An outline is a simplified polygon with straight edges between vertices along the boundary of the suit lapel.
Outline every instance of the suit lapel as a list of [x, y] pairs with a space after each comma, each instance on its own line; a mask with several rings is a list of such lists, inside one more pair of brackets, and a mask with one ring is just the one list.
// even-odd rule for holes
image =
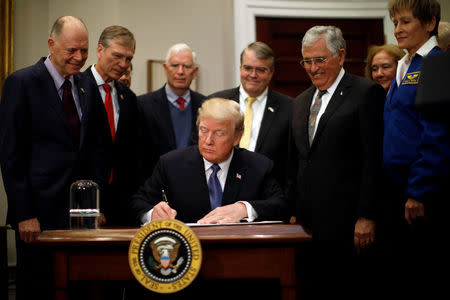
[[320, 137], [326, 126], [326, 124], [330, 118], [344, 101], [348, 90], [347, 89], [351, 84], [350, 79], [347, 72], [345, 74], [341, 81], [334, 92], [323, 114], [320, 119], [316, 132], [314, 136], [313, 146]]
[[119, 119], [117, 123], [117, 125], [115, 137], [115, 144], [121, 137], [121, 133], [123, 129], [124, 118], [129, 115], [129, 107], [125, 95], [123, 87], [120, 85], [118, 81], [114, 81], [115, 86], [117, 91], [118, 102], [119, 106]]
[[[77, 87], [78, 97], [79, 99], [82, 112], [82, 116], [80, 124], [81, 128], [80, 129], [80, 143], [79, 147], [81, 148], [83, 145], [84, 140], [87, 128], [88, 118], [89, 120], [89, 114], [90, 112], [88, 108], [88, 96], [87, 94], [89, 91], [87, 87], [87, 82], [84, 82], [86, 81], [80, 79], [78, 75], [74, 75], [74, 80]], [[85, 79], [88, 80], [88, 78]]]
[[44, 64], [44, 60], [41, 60], [38, 64], [36, 69], [37, 75], [38, 80], [40, 80], [40, 85], [43, 89], [42, 94], [46, 96], [40, 100], [45, 99], [50, 109], [55, 111], [56, 117], [60, 119], [63, 126], [69, 135], [73, 137], [73, 130], [68, 117], [67, 116], [62, 103], [62, 100], [55, 85], [54, 81]]
[[166, 92], [165, 91], [165, 87], [164, 85], [162, 89], [160, 89], [161, 93], [161, 99], [160, 106], [158, 111], [160, 115], [159, 116], [162, 120], [161, 124], [165, 124], [164, 128], [167, 128], [168, 140], [171, 146], [171, 148], [176, 149], [176, 142], [175, 138], [174, 129], [170, 113], [169, 103]]
[[260, 130], [258, 135], [257, 142], [255, 149], [256, 152], [259, 152], [261, 148], [266, 136], [270, 130], [272, 124], [276, 117], [279, 107], [279, 103], [278, 99], [274, 97], [271, 88], [268, 89], [267, 101], [265, 109], [261, 123]]
[[241, 162], [239, 152], [244, 150], [238, 149], [240, 148], [235, 147], [233, 157], [230, 164], [224, 189], [222, 205], [226, 205], [231, 204], [239, 200], [238, 197], [241, 188], [242, 182], [246, 175], [246, 171], [247, 167]]

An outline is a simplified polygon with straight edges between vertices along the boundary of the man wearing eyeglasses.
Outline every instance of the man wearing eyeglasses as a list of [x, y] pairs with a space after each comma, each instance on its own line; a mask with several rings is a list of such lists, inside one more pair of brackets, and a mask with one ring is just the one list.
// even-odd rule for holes
[[196, 54], [187, 44], [175, 44], [168, 50], [165, 63], [163, 65], [167, 79], [167, 83], [159, 90], [139, 96], [138, 100], [140, 140], [142, 141], [140, 160], [141, 171], [140, 171], [141, 183], [152, 174], [153, 168], [160, 156], [172, 150], [186, 147], [195, 144], [197, 140], [195, 124], [198, 109], [204, 100], [205, 96], [190, 89], [190, 86], [198, 71], [198, 67], [195, 62]]
[[[364, 252], [373, 244], [375, 236], [375, 208], [378, 194], [382, 152], [383, 119], [382, 118], [385, 93], [382, 87], [364, 78], [347, 73], [343, 68], [346, 52], [346, 43], [339, 28], [332, 26], [315, 26], [307, 31], [302, 41], [302, 65], [314, 84], [294, 100], [291, 134], [291, 148], [289, 162], [289, 173], [288, 194], [289, 200], [295, 203], [297, 220], [312, 232], [315, 262], [328, 269], [324, 276], [329, 279], [328, 283], [337, 283], [336, 288], [345, 288], [350, 281], [345, 282], [337, 270], [330, 267], [340, 263], [344, 264], [357, 252]], [[312, 280], [319, 279], [321, 275], [316, 273], [317, 277]], [[352, 274], [353, 269], [345, 271]]]
[[262, 42], [255, 42], [248, 45], [242, 52], [240, 58], [241, 63], [240, 70], [240, 77], [241, 85], [235, 88], [217, 92], [207, 98], [219, 97], [232, 100], [239, 102], [241, 109], [245, 114], [245, 126], [243, 136], [239, 145], [241, 147], [264, 155], [271, 159], [274, 163], [274, 174], [276, 178], [283, 187], [285, 183], [288, 142], [288, 135], [292, 103], [292, 98], [272, 90], [268, 87], [274, 72], [274, 55], [272, 50], [269, 46]]

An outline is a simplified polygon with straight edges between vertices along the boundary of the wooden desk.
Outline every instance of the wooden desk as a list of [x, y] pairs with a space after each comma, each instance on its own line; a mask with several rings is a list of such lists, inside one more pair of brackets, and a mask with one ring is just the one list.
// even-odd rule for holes
[[[202, 244], [203, 258], [201, 270], [198, 276], [204, 279], [272, 278], [279, 278], [282, 292], [282, 299], [297, 299], [297, 282], [295, 256], [296, 248], [310, 242], [311, 238], [300, 225], [277, 224], [275, 225], [246, 225], [230, 226], [196, 227], [192, 228]], [[134, 280], [128, 262], [128, 247], [138, 228], [131, 229], [65, 230], [43, 231], [34, 245], [50, 247], [54, 254], [55, 270], [55, 287], [56, 299], [68, 299], [67, 292], [68, 282], [72, 280]], [[243, 268], [250, 260], [251, 268]]]

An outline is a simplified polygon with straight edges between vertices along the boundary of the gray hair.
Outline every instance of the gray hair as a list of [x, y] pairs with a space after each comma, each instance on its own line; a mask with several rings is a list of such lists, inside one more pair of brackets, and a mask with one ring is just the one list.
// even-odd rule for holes
[[196, 54], [187, 44], [183, 43], [179, 43], [170, 47], [168, 51], [167, 52], [165, 62], [168, 63], [171, 55], [172, 53], [185, 52], [183, 51], [189, 52], [192, 54], [193, 60], [193, 64], [196, 65]]
[[307, 31], [304, 36], [302, 42], [302, 55], [304, 48], [311, 46], [314, 43], [321, 38], [325, 39], [327, 47], [334, 57], [338, 56], [340, 49], [346, 50], [346, 43], [343, 37], [342, 31], [338, 27], [332, 26], [314, 26]]
[[205, 101], [199, 109], [196, 124], [198, 126], [202, 118], [212, 118], [219, 121], [229, 121], [233, 122], [234, 126], [234, 133], [235, 135], [240, 132], [244, 132], [244, 115], [240, 109], [240, 105], [236, 101], [220, 98], [212, 98]]
[[50, 37], [51, 37], [56, 40], [58, 39], [62, 32], [63, 27], [67, 24], [71, 24], [70, 23], [79, 25], [84, 28], [85, 31], [88, 32], [87, 28], [83, 21], [80, 19], [76, 17], [72, 16], [62, 16], [57, 19], [52, 26], [50, 33]]

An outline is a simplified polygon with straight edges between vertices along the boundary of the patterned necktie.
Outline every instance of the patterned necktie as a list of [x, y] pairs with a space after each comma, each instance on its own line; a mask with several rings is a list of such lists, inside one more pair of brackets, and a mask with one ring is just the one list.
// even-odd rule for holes
[[111, 86], [108, 84], [102, 84], [103, 88], [106, 92], [105, 101], [104, 106], [105, 104], [105, 109], [107, 113], [108, 121], [111, 135], [113, 142], [115, 138], [115, 128], [114, 113], [112, 99], [111, 90]]
[[71, 83], [67, 78], [62, 85], [63, 91], [62, 101], [64, 109], [68, 117], [73, 129], [74, 135], [79, 138], [80, 132], [80, 122], [76, 106], [75, 107], [75, 102], [72, 93], [72, 85]]
[[179, 104], [179, 108], [182, 110], [186, 109], [185, 108], [185, 99], [182, 97], [180, 97], [175, 101]]
[[314, 133], [317, 116], [320, 110], [322, 102], [322, 96], [328, 91], [326, 90], [322, 90], [324, 91], [319, 91], [316, 97], [310, 112], [308, 124], [308, 128], [309, 142], [311, 146], [314, 138], [315, 131]]
[[220, 166], [216, 164], [214, 164], [210, 167], [213, 171], [209, 178], [208, 183], [209, 194], [211, 206], [212, 211], [213, 210], [217, 207], [220, 207], [222, 202], [222, 189], [219, 181], [217, 176], [217, 172], [220, 170]]
[[257, 99], [256, 97], [247, 97], [247, 103], [246, 110], [244, 116], [244, 132], [240, 141], [240, 147], [243, 148], [248, 149], [250, 141], [252, 125], [253, 114], [252, 105]]

